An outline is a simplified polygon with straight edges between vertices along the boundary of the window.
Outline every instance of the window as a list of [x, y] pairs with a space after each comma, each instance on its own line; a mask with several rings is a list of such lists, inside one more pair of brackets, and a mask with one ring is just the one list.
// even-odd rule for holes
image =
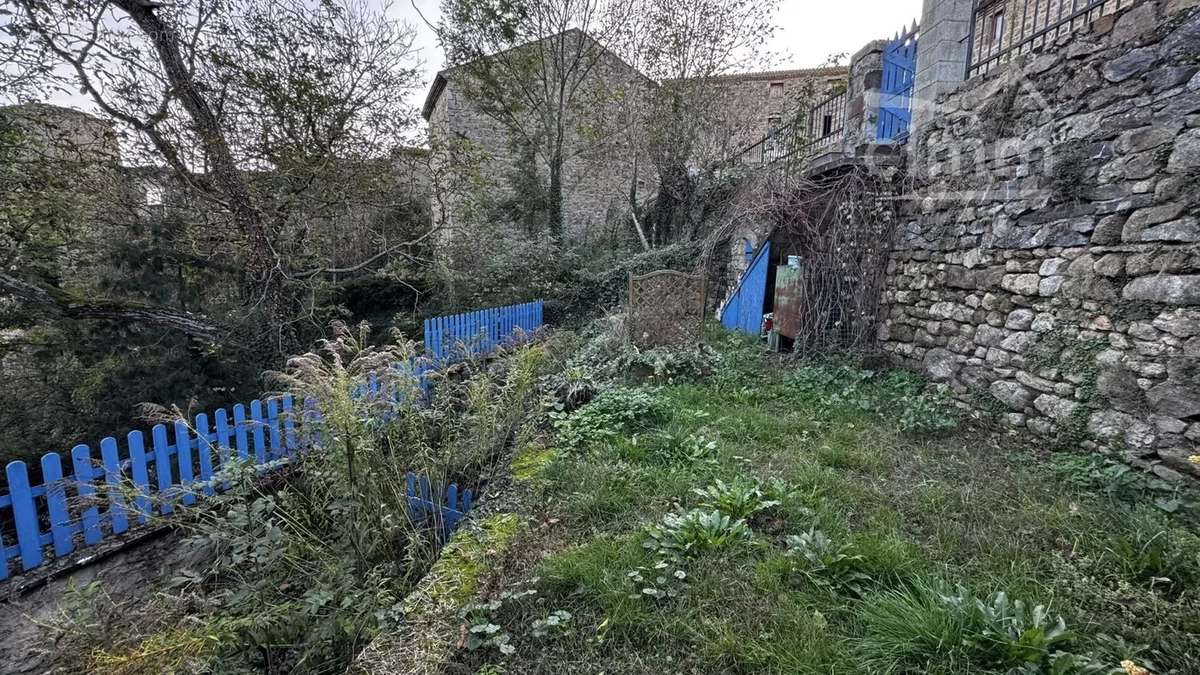
[[1002, 44], [1004, 33], [1004, 26], [1005, 14], [1003, 9], [997, 11], [992, 15], [991, 22], [991, 32], [989, 35], [989, 41], [988, 46], [991, 48], [998, 48]]
[[822, 129], [821, 136], [824, 137], [830, 135], [833, 130], [833, 114], [827, 114], [823, 116], [822, 125]]
[[780, 82], [774, 82], [770, 84], [769, 94], [771, 100], [776, 100], [782, 99], [784, 92], [784, 83]]
[[162, 187], [156, 183], [148, 182], [144, 185], [144, 204], [147, 206], [162, 206], [164, 198], [164, 192]]

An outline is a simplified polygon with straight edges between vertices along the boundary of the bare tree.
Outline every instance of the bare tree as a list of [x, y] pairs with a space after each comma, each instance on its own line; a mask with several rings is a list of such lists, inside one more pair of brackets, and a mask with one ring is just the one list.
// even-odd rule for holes
[[[2, 29], [11, 38], [0, 45], [0, 82], [11, 96], [29, 99], [74, 90], [86, 96], [95, 109], [130, 132], [127, 149], [169, 167], [177, 184], [188, 191], [208, 220], [201, 237], [205, 255], [233, 258], [240, 269], [240, 308], [220, 318], [232, 321], [246, 337], [284, 352], [294, 347], [296, 322], [301, 317], [308, 281], [327, 271], [305, 254], [306, 230], [320, 204], [338, 204], [363, 182], [346, 176], [386, 168], [388, 153], [403, 141], [415, 116], [401, 102], [415, 82], [411, 29], [360, 0], [302, 3], [279, 0], [210, 0], [164, 5], [146, 0], [13, 0], [16, 9]], [[380, 243], [386, 253], [403, 253], [410, 240]], [[120, 318], [118, 303], [113, 303], [111, 319]]]
[[605, 104], [641, 82], [605, 45], [615, 41], [631, 16], [633, 0], [524, 0], [490, 3], [473, 0], [444, 0], [437, 32], [450, 66], [448, 71], [478, 110], [498, 123], [521, 153], [534, 159], [531, 169], [542, 165], [546, 169], [545, 190], [548, 229], [556, 239], [563, 235], [564, 170], [571, 158], [588, 152], [591, 144], [605, 140], [607, 125], [596, 125], [596, 111], [612, 109]]
[[640, 107], [640, 147], [645, 148], [657, 185], [652, 212], [645, 214], [631, 189], [630, 209], [640, 238], [646, 247], [699, 236], [699, 219], [695, 207], [697, 176], [729, 150], [729, 141], [744, 135], [747, 125], [753, 124], [751, 106], [723, 84], [721, 78], [735, 73], [766, 69], [772, 64], [772, 55], [763, 46], [774, 32], [778, 0], [639, 0], [634, 17], [620, 36], [619, 50], [631, 64], [660, 84], [638, 99], [631, 98], [628, 103]]

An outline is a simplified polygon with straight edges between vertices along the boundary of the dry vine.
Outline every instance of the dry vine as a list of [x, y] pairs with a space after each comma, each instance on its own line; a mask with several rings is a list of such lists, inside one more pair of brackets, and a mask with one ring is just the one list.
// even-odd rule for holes
[[[747, 230], [747, 224], [759, 224], [778, 251], [778, 259], [785, 264], [789, 256], [799, 257], [801, 274], [788, 302], [792, 315], [787, 319], [796, 352], [806, 354], [848, 353], [861, 354], [877, 352], [876, 333], [880, 317], [880, 298], [900, 217], [898, 202], [905, 191], [898, 171], [866, 165], [857, 165], [810, 179], [778, 176], [749, 181], [725, 215], [723, 223], [705, 243], [706, 251], [714, 253], [730, 249], [734, 232]], [[711, 259], [722, 260], [719, 254]]]

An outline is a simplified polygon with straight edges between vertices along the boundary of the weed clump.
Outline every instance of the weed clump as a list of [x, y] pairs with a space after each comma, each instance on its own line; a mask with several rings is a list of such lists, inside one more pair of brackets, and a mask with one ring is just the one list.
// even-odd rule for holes
[[557, 431], [558, 445], [565, 450], [582, 451], [601, 443], [652, 425], [665, 417], [667, 412], [663, 402], [653, 391], [621, 387], [605, 391], [588, 404], [573, 413], [552, 413], [551, 418]]

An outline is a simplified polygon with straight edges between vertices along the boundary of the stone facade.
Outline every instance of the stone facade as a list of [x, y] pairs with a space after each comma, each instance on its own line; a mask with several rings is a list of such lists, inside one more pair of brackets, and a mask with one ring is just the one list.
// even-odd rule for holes
[[[734, 74], [715, 78], [701, 85], [714, 89], [714, 105], [717, 110], [712, 127], [702, 136], [700, 157], [712, 162], [719, 161], [761, 141], [772, 131], [794, 120], [801, 111], [807, 111], [812, 105], [846, 87], [848, 67], [834, 67], [766, 71]], [[745, 158], [744, 165], [755, 166], [771, 159], [772, 149], [764, 144], [757, 153], [753, 152]]]
[[[570, 240], [585, 241], [602, 233], [611, 213], [627, 203], [635, 162], [634, 138], [621, 121], [629, 113], [619, 102], [638, 87], [649, 85], [644, 76], [581, 31], [574, 30], [545, 40], [578, 40], [581, 44], [565, 51], [582, 53], [588, 63], [594, 62], [576, 100], [586, 101], [587, 110], [568, 110], [564, 120], [568, 129], [562, 181], [564, 200], [564, 235]], [[437, 74], [422, 112], [429, 124], [434, 157], [435, 220], [451, 236], [459, 234], [471, 235], [472, 207], [481, 192], [495, 201], [511, 193], [512, 178], [533, 171], [546, 175], [547, 168], [522, 152], [503, 122], [471, 100], [469, 72], [458, 67]], [[475, 180], [470, 189], [461, 189], [465, 181], [448, 170], [444, 180], [438, 181], [438, 174], [454, 163], [479, 162], [471, 172]], [[604, 119], [613, 126], [600, 131], [590, 128], [596, 119]], [[612, 115], [597, 115], [596, 105], [611, 105]], [[538, 48], [537, 42], [517, 49]], [[438, 210], [438, 198], [446, 205]]]
[[11, 120], [31, 139], [40, 150], [38, 160], [83, 164], [117, 165], [121, 158], [118, 136], [111, 123], [79, 110], [41, 103], [29, 103], [0, 107], [0, 114]]
[[1200, 11], [1195, 0], [1145, 1], [1037, 53], [1024, 56], [939, 98], [937, 112], [919, 131], [912, 154], [912, 205], [889, 265], [880, 336], [885, 352], [951, 387], [967, 403], [1012, 427], [1088, 447], [1123, 452], [1128, 460], [1170, 478], [1200, 468], [1188, 461], [1200, 442], [1200, 126]]
[[[567, 39], [578, 39], [598, 56], [586, 84], [599, 95], [579, 97], [590, 101], [583, 121], [589, 125], [604, 117], [612, 127], [599, 134], [570, 133], [564, 174], [564, 233], [569, 240], [584, 242], [602, 235], [611, 221], [627, 211], [628, 198], [635, 171], [635, 161], [640, 161], [640, 176], [646, 175], [648, 162], [637, 150], [639, 134], [632, 119], [628, 93], [657, 84], [580, 31], [566, 32]], [[493, 197], [505, 195], [510, 177], [531, 170], [546, 171], [519, 153], [503, 123], [485, 113], [468, 95], [464, 69], [455, 67], [437, 74], [423, 108], [434, 148], [434, 187], [444, 205], [440, 210], [435, 196], [434, 218], [449, 233], [471, 234], [472, 204], [481, 189]], [[702, 165], [728, 157], [764, 138], [772, 126], [787, 123], [801, 105], [810, 105], [815, 96], [827, 95], [846, 82], [847, 68], [833, 67], [744, 73], [714, 78], [707, 84], [716, 90], [712, 103], [718, 124], [703, 134], [694, 153]], [[455, 189], [466, 183], [459, 176], [438, 182], [438, 173], [453, 174], [452, 165], [467, 163], [466, 153], [475, 153], [480, 165], [471, 190]], [[595, 104], [608, 99], [614, 102], [611, 115], [596, 115]], [[653, 187], [640, 177], [638, 190]]]

